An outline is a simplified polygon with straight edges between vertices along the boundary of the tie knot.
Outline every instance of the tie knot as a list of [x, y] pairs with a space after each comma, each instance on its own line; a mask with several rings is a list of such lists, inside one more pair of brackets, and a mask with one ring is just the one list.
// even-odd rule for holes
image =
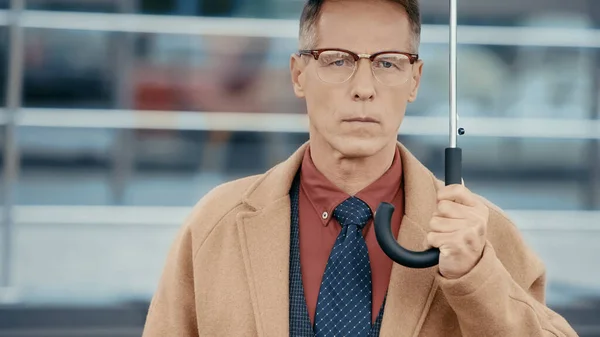
[[351, 225], [356, 225], [360, 230], [364, 227], [371, 217], [372, 213], [370, 208], [365, 202], [358, 198], [354, 197], [350, 197], [338, 205], [335, 209], [333, 213], [334, 218], [339, 222], [342, 227], [345, 227]]

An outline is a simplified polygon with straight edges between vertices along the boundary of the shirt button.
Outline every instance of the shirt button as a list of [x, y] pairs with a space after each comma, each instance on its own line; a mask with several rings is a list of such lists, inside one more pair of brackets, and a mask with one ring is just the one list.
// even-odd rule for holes
[[323, 219], [327, 219], [328, 217], [328, 212], [324, 212], [323, 211], [322, 216]]

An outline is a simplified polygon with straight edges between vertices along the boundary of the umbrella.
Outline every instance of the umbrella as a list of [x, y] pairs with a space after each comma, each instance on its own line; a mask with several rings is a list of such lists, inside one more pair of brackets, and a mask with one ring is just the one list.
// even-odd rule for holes
[[[462, 150], [457, 145], [457, 135], [464, 135], [464, 129], [456, 127], [458, 119], [457, 112], [456, 92], [457, 86], [456, 75], [457, 63], [456, 57], [457, 41], [456, 35], [457, 23], [457, 7], [456, 0], [450, 0], [450, 51], [449, 55], [450, 67], [450, 106], [449, 113], [450, 121], [449, 125], [450, 141], [449, 147], [445, 149], [445, 185], [462, 184]], [[374, 218], [376, 237], [378, 242], [382, 249], [394, 262], [410, 268], [428, 268], [437, 265], [439, 261], [439, 248], [434, 248], [424, 251], [411, 251], [399, 245], [396, 240], [391, 230], [391, 221], [394, 210], [394, 206], [390, 203], [382, 202], [378, 207]]]

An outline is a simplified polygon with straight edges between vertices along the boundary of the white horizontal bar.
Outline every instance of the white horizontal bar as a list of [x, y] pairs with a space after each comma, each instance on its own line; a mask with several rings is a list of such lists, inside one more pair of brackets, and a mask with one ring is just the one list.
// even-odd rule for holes
[[75, 337], [90, 336], [101, 337], [124, 336], [140, 336], [143, 332], [143, 327], [88, 327], [66, 328], [54, 328], [44, 327], [42, 328], [30, 327], [14, 329], [0, 329], [0, 336], [23, 337], [39, 336], [50, 337]]
[[[176, 130], [206, 130], [265, 132], [304, 133], [308, 131], [308, 117], [304, 114], [224, 112], [186, 112], [164, 111], [121, 110], [55, 109], [38, 109], [29, 108], [20, 110], [16, 122], [17, 126], [28, 127], [141, 129]], [[570, 139], [600, 139], [600, 120], [535, 118], [511, 118], [470, 117], [461, 119], [459, 126], [466, 129], [465, 137], [475, 136], [482, 137], [549, 138]], [[400, 135], [433, 136], [446, 136], [448, 131], [448, 117], [430, 117], [406, 116], [400, 130]]]
[[94, 13], [44, 11], [31, 11], [23, 11], [21, 19], [21, 26], [27, 28], [60, 29], [85, 30], [96, 31], [167, 34], [205, 35], [284, 38], [298, 37], [297, 21], [272, 19], [234, 18], [221, 18], [163, 15], [131, 14]]
[[[192, 207], [165, 207], [143, 206], [14, 206], [14, 220], [17, 225], [83, 225], [126, 226], [136, 225], [151, 226], [179, 226], [191, 212]], [[600, 211], [557, 211], [535, 210], [505, 210], [521, 231], [571, 231], [600, 232]]]
[[40, 224], [44, 225], [48, 224], [73, 225], [116, 225], [120, 226], [127, 225], [167, 225], [180, 224], [191, 211], [190, 207], [153, 207], [117, 206], [14, 206], [14, 221], [18, 224]]
[[[49, 11], [24, 11], [21, 17], [21, 26], [29, 28], [88, 30], [95, 31], [170, 34], [232, 36], [283, 38], [298, 38], [298, 20], [274, 19], [219, 18], [131, 14], [63, 12]], [[457, 30], [459, 44], [490, 45], [573, 47], [600, 48], [600, 29], [524, 27], [481, 26], [460, 25]], [[422, 43], [448, 43], [448, 25], [431, 25], [425, 24], [422, 28]], [[8, 11], [0, 11], [0, 25], [6, 25], [8, 21]]]
[[[474, 136], [481, 137], [522, 138], [580, 139], [600, 139], [600, 120], [545, 118], [506, 118], [484, 117], [463, 117], [459, 123], [459, 127], [463, 127], [466, 131], [465, 137]], [[429, 117], [407, 116], [401, 126], [399, 134], [404, 135], [448, 135], [448, 117]]]
[[[515, 46], [559, 47], [600, 48], [600, 29], [594, 29], [567, 28], [539, 27], [513, 27], [491, 26], [463, 26], [457, 27], [457, 42], [461, 44], [472, 45], [492, 45]], [[423, 43], [438, 43], [443, 44], [448, 43], [448, 26], [444, 25], [425, 25], [423, 29]]]
[[525, 231], [585, 231], [600, 232], [600, 211], [562, 211], [540, 210], [506, 210], [507, 214], [520, 230]]
[[306, 132], [308, 128], [308, 120], [305, 115], [299, 114], [271, 113], [216, 112], [186, 112], [164, 111], [123, 110], [49, 109], [22, 109], [15, 123], [19, 126], [40, 127], [96, 128], [139, 129], [184, 130], [209, 130], [232, 131], [269, 132]]

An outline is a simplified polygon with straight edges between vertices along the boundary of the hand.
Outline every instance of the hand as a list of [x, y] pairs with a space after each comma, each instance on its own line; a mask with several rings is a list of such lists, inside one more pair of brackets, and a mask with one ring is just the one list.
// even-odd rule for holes
[[449, 279], [459, 278], [468, 273], [479, 261], [482, 255], [486, 239], [489, 210], [482, 200], [470, 191], [464, 185], [451, 185], [447, 186], [437, 181], [438, 187], [437, 198], [439, 202], [430, 222], [430, 232], [427, 236], [427, 242], [429, 246], [439, 248], [440, 252], [439, 263], [439, 271], [442, 276]]

